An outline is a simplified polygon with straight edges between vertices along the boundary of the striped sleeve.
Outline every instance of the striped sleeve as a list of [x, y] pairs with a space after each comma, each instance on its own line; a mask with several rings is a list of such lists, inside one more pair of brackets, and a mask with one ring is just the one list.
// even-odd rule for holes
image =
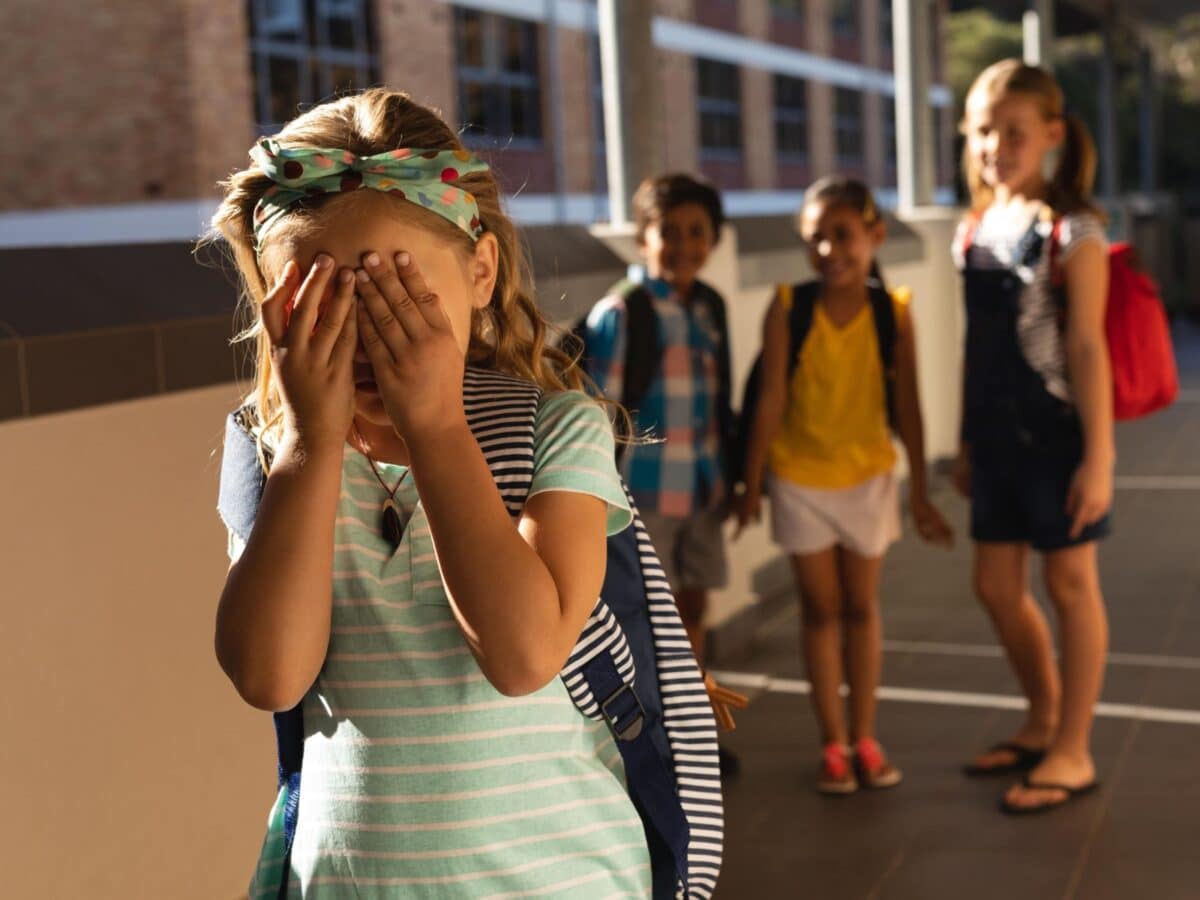
[[1059, 233], [1059, 262], [1064, 263], [1071, 257], [1076, 249], [1089, 241], [1099, 241], [1103, 247], [1107, 247], [1106, 229], [1100, 219], [1093, 214], [1084, 212], [1067, 215], [1062, 220]]
[[610, 536], [624, 530], [633, 518], [615, 466], [613, 429], [601, 405], [581, 391], [565, 391], [546, 395], [540, 403], [534, 426], [534, 472], [528, 496], [554, 490], [583, 493], [598, 497], [608, 503], [607, 532]]

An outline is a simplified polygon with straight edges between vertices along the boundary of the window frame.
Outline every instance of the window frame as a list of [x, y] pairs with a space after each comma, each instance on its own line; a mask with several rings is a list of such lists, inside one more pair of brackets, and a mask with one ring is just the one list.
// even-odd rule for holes
[[[737, 161], [742, 160], [745, 146], [744, 124], [741, 107], [741, 93], [742, 83], [740, 66], [703, 57], [695, 57], [696, 70], [697, 134], [698, 149], [701, 159]], [[734, 124], [733, 132], [736, 136], [736, 146], [709, 146], [705, 144], [705, 117], [711, 123], [717, 118]], [[732, 73], [733, 96], [706, 95], [702, 70], [709, 66], [713, 75]]]
[[[505, 148], [541, 150], [546, 144], [542, 88], [540, 84], [541, 58], [541, 35], [538, 22], [455, 6], [453, 23], [455, 80], [462, 140], [467, 146], [489, 148], [501, 142]], [[478, 16], [481, 24], [482, 65], [463, 64], [460, 53], [462, 22], [469, 16]], [[526, 67], [516, 71], [506, 69], [503, 54], [505, 33], [504, 26], [519, 25], [525, 33], [522, 64]], [[476, 85], [482, 86], [487, 106], [497, 120], [480, 126], [467, 120], [467, 88]], [[510, 91], [521, 91], [531, 109], [534, 129], [520, 135], [512, 131], [513, 118]]]
[[[302, 110], [334, 97], [381, 83], [380, 58], [374, 27], [375, 4], [369, 0], [260, 0], [248, 0], [247, 8], [256, 126], [260, 133], [273, 133]], [[282, 121], [274, 121], [274, 94], [270, 71], [272, 59], [295, 63], [298, 71], [296, 109]], [[333, 18], [350, 19], [355, 49], [333, 47], [331, 43], [329, 23]], [[355, 77], [349, 89], [339, 89], [333, 75], [334, 66], [354, 69]], [[296, 40], [281, 38], [285, 25], [292, 25]], [[292, 15], [281, 14], [282, 8], [290, 8]]]

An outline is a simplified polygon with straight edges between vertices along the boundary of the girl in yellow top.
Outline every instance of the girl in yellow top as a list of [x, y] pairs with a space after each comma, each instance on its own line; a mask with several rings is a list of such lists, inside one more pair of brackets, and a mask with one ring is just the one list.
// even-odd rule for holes
[[[773, 539], [790, 555], [802, 603], [803, 647], [824, 748], [816, 787], [823, 792], [845, 794], [863, 787], [884, 788], [900, 783], [901, 772], [889, 763], [874, 734], [875, 699], [882, 659], [878, 588], [884, 553], [900, 532], [896, 457], [889, 424], [886, 383], [868, 282], [879, 277], [874, 257], [886, 230], [868, 188], [858, 180], [830, 176], [809, 187], [798, 217], [799, 229], [820, 282], [811, 322], [793, 366], [789, 359], [791, 288], [781, 287], [764, 320], [761, 391], [748, 444], [745, 490], [739, 502], [739, 528], [759, 518], [765, 473], [769, 489]], [[917, 389], [915, 347], [906, 291], [891, 294], [895, 321], [894, 374], [895, 424], [911, 465], [909, 501], [918, 532], [926, 540], [949, 545], [952, 531], [927, 497], [923, 429]], [[850, 725], [848, 730], [839, 693], [844, 673], [850, 688]]]

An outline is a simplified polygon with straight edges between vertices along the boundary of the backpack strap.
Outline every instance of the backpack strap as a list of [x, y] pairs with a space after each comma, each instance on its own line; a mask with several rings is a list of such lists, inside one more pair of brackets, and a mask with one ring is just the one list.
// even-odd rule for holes
[[820, 295], [821, 287], [820, 280], [813, 280], [786, 286], [785, 304], [789, 304], [789, 325], [790, 347], [788, 368], [789, 378], [798, 364], [800, 351], [811, 329], [817, 301]]
[[1050, 241], [1048, 250], [1051, 282], [1052, 287], [1061, 289], [1065, 284], [1065, 273], [1059, 263], [1059, 257], [1061, 250], [1061, 234], [1065, 218], [1060, 216], [1054, 219], [1049, 240]]
[[871, 281], [868, 286], [868, 290], [884, 382], [885, 406], [888, 422], [894, 428], [897, 422], [896, 411], [896, 346], [898, 334], [894, 303], [890, 294], [880, 281]]
[[718, 335], [719, 343], [716, 354], [718, 385], [718, 393], [715, 401], [719, 432], [720, 450], [727, 487], [735, 482], [733, 443], [736, 439], [737, 420], [732, 408], [732, 368], [727, 309], [724, 300], [718, 292], [707, 284], [698, 281], [695, 285], [695, 302], [704, 305]]
[[635, 410], [639, 408], [658, 369], [662, 354], [657, 315], [654, 309], [651, 295], [643, 286], [635, 285], [625, 294], [626, 320], [626, 341], [621, 403], [627, 410]]

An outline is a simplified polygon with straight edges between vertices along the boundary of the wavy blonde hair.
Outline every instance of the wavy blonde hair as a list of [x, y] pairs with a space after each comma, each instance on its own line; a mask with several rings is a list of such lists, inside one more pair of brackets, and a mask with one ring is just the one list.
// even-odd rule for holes
[[[1086, 125], [1078, 116], [1066, 113], [1063, 92], [1055, 77], [1044, 68], [1029, 65], [1013, 57], [994, 63], [977, 76], [967, 94], [964, 111], [982, 99], [992, 105], [1008, 95], [1023, 95], [1038, 100], [1045, 121], [1062, 120], [1066, 131], [1058, 162], [1047, 187], [1046, 204], [1058, 215], [1086, 211], [1105, 219], [1104, 213], [1091, 200], [1097, 164], [1096, 149]], [[984, 182], [978, 162], [972, 157], [968, 143], [964, 144], [962, 163], [964, 176], [971, 195], [973, 211], [978, 213], [990, 206], [993, 196], [992, 188]], [[968, 124], [965, 111], [959, 130], [966, 136]]]
[[[550, 340], [551, 328], [533, 300], [530, 261], [514, 224], [501, 207], [499, 186], [491, 170], [462, 175], [455, 183], [475, 196], [483, 231], [494, 235], [498, 244], [498, 272], [490, 303], [472, 313], [467, 362], [534, 382], [546, 391], [583, 388], [586, 382], [577, 358], [558, 349]], [[288, 123], [274, 138], [284, 147], [339, 148], [363, 157], [402, 147], [442, 150], [465, 150], [456, 133], [432, 110], [402, 92], [377, 88], [319, 105]], [[256, 340], [255, 387], [246, 404], [247, 424], [259, 439], [260, 446], [276, 444], [281, 423], [281, 396], [272, 374], [269, 340], [261, 321], [261, 307], [268, 290], [253, 232], [253, 213], [257, 202], [274, 183], [253, 165], [221, 182], [226, 194], [212, 220], [213, 228], [227, 243], [240, 277], [243, 313], [250, 324], [235, 340]], [[321, 227], [322, 208], [349, 195], [333, 193], [302, 202], [289, 209], [266, 233], [267, 243]], [[419, 223], [470, 254], [474, 243], [469, 235], [440, 216], [423, 215]], [[397, 197], [391, 202], [407, 204]]]

